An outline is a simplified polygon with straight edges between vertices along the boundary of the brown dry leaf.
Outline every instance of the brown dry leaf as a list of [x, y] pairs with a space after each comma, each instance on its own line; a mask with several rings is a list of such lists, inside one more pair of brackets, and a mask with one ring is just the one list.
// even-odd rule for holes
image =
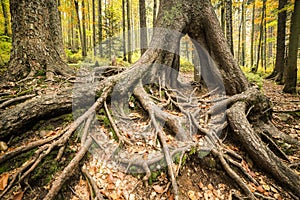
[[13, 196], [12, 200], [22, 200], [24, 192], [22, 191], [17, 193]]
[[258, 192], [262, 193], [266, 192], [265, 191], [261, 185], [256, 188]]
[[0, 176], [0, 189], [1, 191], [5, 189], [7, 185], [9, 176], [9, 174], [7, 173], [3, 174]]
[[158, 185], [154, 185], [153, 188], [155, 191], [156, 192], [160, 194], [163, 193], [164, 189], [160, 186]]

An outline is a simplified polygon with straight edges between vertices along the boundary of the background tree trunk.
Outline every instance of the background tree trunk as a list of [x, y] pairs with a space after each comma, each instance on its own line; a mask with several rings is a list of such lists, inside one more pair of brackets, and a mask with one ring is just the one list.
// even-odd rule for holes
[[85, 0], [83, 0], [81, 1], [82, 5], [81, 3], [82, 9], [81, 7], [82, 11], [82, 56], [85, 57], [87, 56], [87, 42], [86, 27], [86, 13]]
[[98, 0], [98, 35], [99, 39], [98, 37], [99, 43], [98, 41], [99, 45], [99, 53], [100, 57], [103, 57], [102, 42], [102, 0]]
[[226, 9], [225, 13], [226, 23], [226, 36], [228, 44], [232, 53], [233, 56], [234, 54], [233, 42], [232, 21], [232, 0], [226, 0], [226, 6], [225, 10]]
[[92, 30], [93, 34], [93, 46], [94, 56], [98, 55], [97, 54], [96, 43], [96, 17], [95, 4], [95, 0], [92, 0], [92, 24], [93, 32]]
[[278, 16], [277, 33], [276, 52], [276, 57], [275, 66], [273, 72], [266, 78], [275, 78], [275, 81], [278, 82], [282, 82], [283, 78], [284, 69], [285, 63], [285, 44], [286, 26], [287, 14], [285, 9], [284, 8], [287, 3], [287, 0], [279, 0], [278, 11]]
[[1, 0], [2, 14], [3, 12], [4, 22], [4, 35], [9, 36], [9, 18], [6, 5], [5, 2], [5, 0]]
[[127, 29], [128, 33], [127, 37], [128, 51], [128, 62], [131, 63], [132, 63], [132, 47], [131, 32], [131, 18], [130, 13], [131, 15], [130, 6], [131, 8], [130, 4], [130, 0], [126, 0], [127, 16]]
[[253, 1], [252, 10], [252, 19], [251, 34], [251, 40], [250, 55], [250, 67], [253, 68], [254, 60], [254, 52], [255, 44], [254, 46], [255, 39], [254, 35], [255, 31], [255, 8], [256, 10], [255, 0]]
[[148, 45], [147, 37], [147, 32], [146, 15], [146, 11], [145, 0], [139, 0], [139, 4], [140, 22], [140, 41], [141, 55], [143, 55], [146, 50]]
[[153, 0], [153, 26], [154, 28], [157, 13], [157, 0]]
[[294, 7], [294, 11], [292, 15], [291, 21], [290, 34], [289, 45], [289, 49], [287, 65], [284, 72], [285, 78], [285, 83], [284, 85], [283, 92], [290, 93], [296, 93], [297, 75], [297, 63], [298, 49], [300, 30], [300, 0], [295, 0]]
[[125, 0], [122, 0], [122, 33], [123, 37], [122, 40], [123, 38], [122, 42], [123, 54], [123, 60], [126, 61], [127, 61], [126, 52], [126, 31], [125, 33], [126, 29], [126, 19], [125, 15], [126, 13], [125, 4]]

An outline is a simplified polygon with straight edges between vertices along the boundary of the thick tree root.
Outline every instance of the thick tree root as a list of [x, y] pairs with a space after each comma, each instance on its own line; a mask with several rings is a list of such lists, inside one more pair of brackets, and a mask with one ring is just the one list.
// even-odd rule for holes
[[253, 130], [250, 123], [249, 123], [245, 113], [246, 111], [246, 102], [236, 102], [227, 112], [228, 118], [231, 126], [233, 129], [236, 137], [240, 142], [249, 154], [253, 160], [267, 172], [280, 182], [281, 182], [283, 186], [290, 190], [296, 195], [300, 197], [298, 192], [300, 191], [300, 179], [298, 175], [292, 170], [281, 160], [273, 153], [270, 149], [266, 148], [264, 144], [258, 136]]

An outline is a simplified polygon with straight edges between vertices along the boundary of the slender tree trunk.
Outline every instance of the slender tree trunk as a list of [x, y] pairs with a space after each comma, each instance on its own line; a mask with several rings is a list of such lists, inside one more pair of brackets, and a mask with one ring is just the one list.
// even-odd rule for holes
[[126, 61], [127, 61], [126, 52], [126, 31], [125, 33], [126, 29], [126, 19], [125, 15], [126, 13], [125, 4], [125, 0], [122, 0], [122, 33], [123, 37], [122, 40], [123, 38], [122, 42], [123, 54], [123, 60]]
[[139, 0], [139, 4], [140, 22], [140, 44], [141, 54], [142, 56], [147, 49], [148, 44], [147, 37], [147, 32], [146, 15], [146, 11], [145, 0]]
[[297, 77], [297, 65], [298, 47], [299, 43], [300, 27], [300, 0], [295, 0], [294, 7], [294, 11], [292, 14], [290, 30], [289, 47], [288, 57], [287, 66], [285, 69], [284, 73], [285, 77], [285, 82], [283, 90], [283, 92], [288, 93], [296, 93]]
[[96, 43], [96, 17], [95, 4], [95, 0], [92, 0], [92, 20], [93, 24], [92, 22], [93, 32], [93, 46], [94, 56], [98, 55], [97, 54]]
[[266, 17], [266, 12], [267, 8], [265, 8], [264, 15], [265, 13], [264, 20], [264, 35], [263, 50], [263, 63], [265, 64], [263, 64], [265, 72], [266, 72], [267, 62], [267, 26], [266, 19], [267, 15]]
[[246, 54], [245, 56], [246, 52], [246, 27], [245, 10], [245, 6], [246, 2], [247, 1], [243, 0], [242, 5], [242, 17], [241, 21], [242, 25], [242, 35], [241, 39], [242, 37], [241, 48], [241, 65], [244, 66], [246, 65]]
[[240, 22], [238, 28], [238, 47], [237, 51], [238, 49], [237, 55], [237, 59], [240, 66], [241, 64], [241, 42], [242, 38], [241, 40], [242, 25], [242, 18], [241, 16]]
[[225, 13], [226, 23], [226, 35], [227, 41], [231, 51], [232, 55], [234, 55], [233, 40], [233, 34], [232, 29], [233, 31], [232, 24], [232, 0], [226, 0], [226, 9]]
[[154, 28], [157, 13], [157, 0], [153, 0], [153, 26]]
[[76, 10], [77, 24], [78, 27], [80, 40], [82, 52], [82, 56], [84, 57], [84, 51], [85, 47], [84, 42], [85, 44], [84, 39], [81, 27], [81, 21], [79, 15], [79, 4], [78, 0], [74, 0], [75, 8]]
[[273, 72], [266, 78], [274, 78], [276, 82], [282, 82], [283, 80], [283, 75], [285, 63], [285, 45], [286, 25], [287, 14], [286, 10], [284, 8], [287, 3], [287, 0], [279, 0], [278, 11], [279, 11], [278, 16], [277, 32], [276, 51], [276, 57], [275, 66]]
[[221, 26], [224, 33], [225, 33], [225, 23], [226, 25], [225, 18], [226, 18], [225, 15], [225, 1], [227, 0], [221, 0]]
[[[259, 42], [257, 50], [257, 56], [256, 65], [250, 70], [255, 73], [256, 73], [258, 69], [260, 59], [262, 48], [261, 49], [262, 45], [262, 42], [264, 30], [264, 21], [266, 4], [266, 0], [263, 0], [262, 15], [261, 17], [260, 30]], [[262, 64], [263, 66], [263, 63]]]
[[82, 43], [83, 41], [82, 48], [82, 56], [85, 57], [87, 56], [87, 42], [86, 27], [86, 13], [85, 0], [82, 0]]
[[5, 0], [1, 0], [2, 11], [4, 19], [4, 35], [9, 36], [9, 19], [7, 9], [5, 2]]
[[253, 1], [252, 10], [252, 19], [251, 34], [251, 45], [250, 49], [251, 47], [250, 52], [250, 67], [253, 68], [254, 60], [254, 50], [255, 44], [254, 46], [255, 38], [254, 40], [255, 36], [254, 34], [255, 32], [255, 11], [256, 7], [255, 4], [255, 0]]
[[131, 18], [130, 14], [131, 16], [130, 6], [131, 8], [130, 4], [130, 0], [126, 0], [127, 16], [127, 29], [128, 33], [127, 37], [128, 43], [128, 62], [131, 63], [132, 63], [132, 47], [131, 32]]
[[98, 35], [99, 39], [98, 37], [99, 43], [99, 53], [100, 57], [103, 57], [102, 42], [102, 0], [98, 0]]

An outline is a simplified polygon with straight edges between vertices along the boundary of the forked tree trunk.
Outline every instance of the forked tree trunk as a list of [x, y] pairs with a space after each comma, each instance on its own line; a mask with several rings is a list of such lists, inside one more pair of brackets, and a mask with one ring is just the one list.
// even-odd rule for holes
[[22, 1], [12, 0], [10, 2], [10, 6], [12, 18], [12, 23], [13, 39], [11, 57], [9, 64], [9, 69], [7, 74], [8, 79], [15, 80], [21, 79], [29, 76], [33, 76], [38, 72], [47, 73], [49, 79], [53, 79], [53, 74], [56, 73], [68, 76], [72, 73], [64, 62], [62, 58], [65, 58], [64, 54], [62, 42], [61, 29], [58, 10], [57, 9], [57, 5], [55, 0], [48, 1], [44, 0], [40, 1]]
[[[132, 67], [121, 73], [103, 80], [97, 87], [98, 91], [102, 91], [101, 97], [96, 100], [99, 104], [94, 104], [89, 109], [99, 108], [100, 103], [104, 101], [112, 91], [117, 92], [117, 97], [124, 95], [128, 95], [128, 90], [132, 90], [151, 118], [154, 119], [153, 115], [159, 115], [160, 118], [166, 121], [167, 125], [174, 128], [174, 132], [178, 132], [183, 140], [188, 140], [189, 138], [182, 126], [178, 125], [177, 121], [167, 113], [160, 110], [156, 110], [155, 104], [143, 89], [142, 81], [147, 81], [146, 77], [155, 78], [155, 73], [160, 75], [160, 83], [172, 88], [172, 84], [176, 83], [179, 67], [179, 56], [180, 40], [184, 35], [188, 34], [195, 44], [197, 52], [200, 58], [201, 74], [210, 90], [220, 90], [225, 89], [226, 93], [230, 97], [220, 103], [231, 108], [227, 109], [228, 121], [234, 133], [230, 132], [240, 143], [255, 162], [259, 164], [259, 167], [270, 174], [281, 183], [286, 188], [291, 191], [297, 196], [299, 196], [300, 186], [300, 177], [283, 162], [263, 143], [258, 134], [260, 131], [264, 132], [264, 127], [262, 126], [257, 130], [252, 129], [263, 119], [267, 121], [270, 108], [268, 100], [256, 88], [249, 88], [248, 82], [234, 59], [223, 33], [213, 8], [209, 0], [165, 0], [160, 0], [160, 9], [156, 21], [156, 27], [153, 34], [153, 38], [148, 49], [142, 56]], [[9, 119], [4, 122], [0, 123], [0, 135], [7, 137], [15, 132], [9, 127], [14, 123], [19, 125], [19, 129], [30, 121], [38, 117], [34, 114], [34, 109], [30, 109], [33, 104], [41, 107], [39, 116], [47, 115], [55, 103], [60, 105], [55, 109], [63, 108], [67, 110], [71, 103], [62, 104], [56, 96], [53, 97], [45, 101], [51, 104], [48, 105], [34, 99], [21, 105], [17, 106], [11, 110], [4, 110], [1, 115]], [[23, 119], [20, 114], [24, 113], [22, 108], [33, 111], [33, 115], [27, 116]], [[214, 149], [211, 151], [220, 157], [221, 153], [215, 153], [223, 149]], [[168, 162], [168, 166], [169, 176], [172, 169], [172, 163]], [[172, 185], [175, 192], [174, 174], [173, 173]], [[156, 65], [160, 65], [165, 68], [155, 68]], [[69, 96], [65, 92], [62, 97]], [[169, 154], [165, 153], [166, 161]], [[70, 96], [65, 102], [70, 102]], [[152, 76], [145, 76], [147, 72]], [[84, 117], [89, 116], [85, 112]], [[248, 195], [252, 192], [248, 189]], [[53, 192], [49, 196], [54, 196]], [[84, 120], [81, 115], [80, 119]], [[88, 95], [84, 93], [80, 95]], [[250, 197], [254, 197], [253, 193]]]

